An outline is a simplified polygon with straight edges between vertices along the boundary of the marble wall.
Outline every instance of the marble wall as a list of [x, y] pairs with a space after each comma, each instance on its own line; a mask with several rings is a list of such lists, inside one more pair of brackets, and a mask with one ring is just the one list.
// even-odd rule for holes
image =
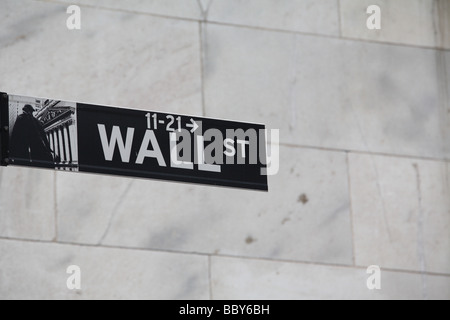
[[[0, 0], [0, 90], [10, 93], [266, 123], [268, 127], [280, 129], [280, 173], [269, 178], [269, 193], [11, 167], [0, 169], [0, 299], [128, 299], [450, 299], [450, 2], [446, 0], [378, 0], [382, 13], [382, 30], [366, 29], [366, 9], [371, 0], [95, 0]], [[82, 290], [67, 290], [67, 266], [78, 265], [82, 271]], [[71, 3], [81, 6], [81, 30], [66, 29], [67, 8]], [[382, 290], [368, 290], [366, 268], [371, 265], [381, 266]]]

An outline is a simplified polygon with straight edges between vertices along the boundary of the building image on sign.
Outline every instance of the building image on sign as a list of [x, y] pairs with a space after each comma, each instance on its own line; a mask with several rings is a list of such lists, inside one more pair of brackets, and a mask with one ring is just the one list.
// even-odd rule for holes
[[10, 96], [9, 101], [9, 124], [11, 155], [11, 160], [19, 164], [26, 165], [37, 161], [41, 161], [43, 166], [59, 170], [70, 171], [78, 171], [78, 165], [77, 135], [76, 116], [76, 103], [45, 99], [34, 98], [18, 96]]

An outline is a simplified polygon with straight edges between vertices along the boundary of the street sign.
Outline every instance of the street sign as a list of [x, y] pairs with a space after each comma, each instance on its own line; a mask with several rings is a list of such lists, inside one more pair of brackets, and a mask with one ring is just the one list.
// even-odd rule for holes
[[150, 111], [103, 106], [50, 99], [0, 94], [0, 123], [2, 128], [0, 141], [1, 165], [27, 166], [77, 172], [84, 172], [116, 175], [241, 188], [268, 191], [266, 171], [266, 134], [264, 125]]

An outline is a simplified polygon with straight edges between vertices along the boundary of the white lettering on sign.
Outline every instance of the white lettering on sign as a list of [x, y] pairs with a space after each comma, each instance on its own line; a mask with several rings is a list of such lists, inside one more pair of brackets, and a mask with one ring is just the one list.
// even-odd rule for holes
[[[146, 130], [146, 131], [139, 153], [136, 162], [136, 164], [143, 164], [145, 158], [149, 157], [158, 159], [157, 160], [160, 167], [161, 166], [166, 167], [166, 164], [154, 132], [150, 130]], [[153, 148], [154, 149], [150, 150], [148, 148], [150, 141]]]
[[[163, 142], [169, 144], [170, 152], [168, 160], [170, 167], [191, 170], [196, 170], [220, 173], [222, 164], [258, 164], [258, 158], [263, 166], [267, 164], [267, 168], [261, 168], [261, 175], [273, 175], [277, 173], [279, 168], [279, 130], [270, 130], [272, 144], [268, 151], [265, 144], [267, 131], [263, 129], [258, 130], [252, 129], [245, 131], [241, 129], [227, 129], [225, 135], [220, 130], [212, 128], [205, 131], [202, 135], [195, 131], [202, 126], [202, 122], [191, 119], [184, 125], [188, 128], [181, 128], [181, 117], [167, 116], [169, 122], [166, 128], [168, 141]], [[122, 163], [134, 162], [141, 165], [149, 158], [155, 159], [160, 167], [167, 167], [166, 160], [163, 154], [158, 139], [155, 132], [158, 123], [166, 124], [155, 114], [149, 113], [145, 115], [147, 128], [140, 144], [134, 141], [138, 138], [135, 128], [127, 127], [112, 126], [111, 132], [107, 129], [105, 124], [97, 124], [105, 161], [114, 161], [115, 154], [119, 154]], [[172, 128], [176, 122], [176, 128]], [[260, 139], [258, 144], [258, 133]], [[137, 145], [141, 148], [136, 149]], [[132, 155], [136, 158], [131, 159]]]
[[226, 149], [227, 150], [223, 153], [228, 157], [234, 157], [236, 153], [236, 150], [234, 146], [234, 140], [230, 138], [226, 138], [224, 141], [224, 146]]
[[105, 125], [101, 124], [98, 124], [98, 128], [105, 157], [105, 161], [112, 161], [116, 146], [117, 145], [121, 156], [122, 162], [129, 163], [134, 133], [135, 128], [128, 128], [125, 141], [124, 143], [119, 126], [113, 126], [110, 140], [108, 142]]
[[[183, 141], [179, 144], [180, 148], [179, 150], [177, 147], [177, 134], [172, 132], [170, 135], [171, 165], [171, 167], [173, 167], [194, 170], [194, 165], [192, 162], [188, 161], [184, 161], [183, 159], [179, 159], [179, 153], [185, 150], [189, 150], [190, 147], [190, 141], [185, 137], [183, 137]], [[189, 143], [187, 146], [186, 143], [187, 142]], [[185, 132], [187, 131], [182, 131]], [[187, 151], [186, 154], [188, 153]]]
[[246, 157], [245, 145], [249, 145], [250, 143], [249, 141], [243, 140], [237, 140], [237, 142], [241, 147], [241, 157], [244, 158]]
[[220, 165], [209, 164], [205, 163], [204, 141], [204, 137], [199, 135], [198, 137], [197, 135], [197, 152], [198, 166], [199, 170], [204, 171], [217, 172], [221, 172], [221, 168]]

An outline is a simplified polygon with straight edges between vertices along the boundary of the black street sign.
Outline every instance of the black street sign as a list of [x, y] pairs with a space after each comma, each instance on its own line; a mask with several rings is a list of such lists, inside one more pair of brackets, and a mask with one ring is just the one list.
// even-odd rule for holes
[[2, 94], [0, 95], [1, 153], [1, 166], [18, 165], [78, 172], [85, 172], [126, 176], [241, 188], [268, 191], [266, 171], [266, 141], [264, 125], [166, 113], [102, 106], [48, 99]]

